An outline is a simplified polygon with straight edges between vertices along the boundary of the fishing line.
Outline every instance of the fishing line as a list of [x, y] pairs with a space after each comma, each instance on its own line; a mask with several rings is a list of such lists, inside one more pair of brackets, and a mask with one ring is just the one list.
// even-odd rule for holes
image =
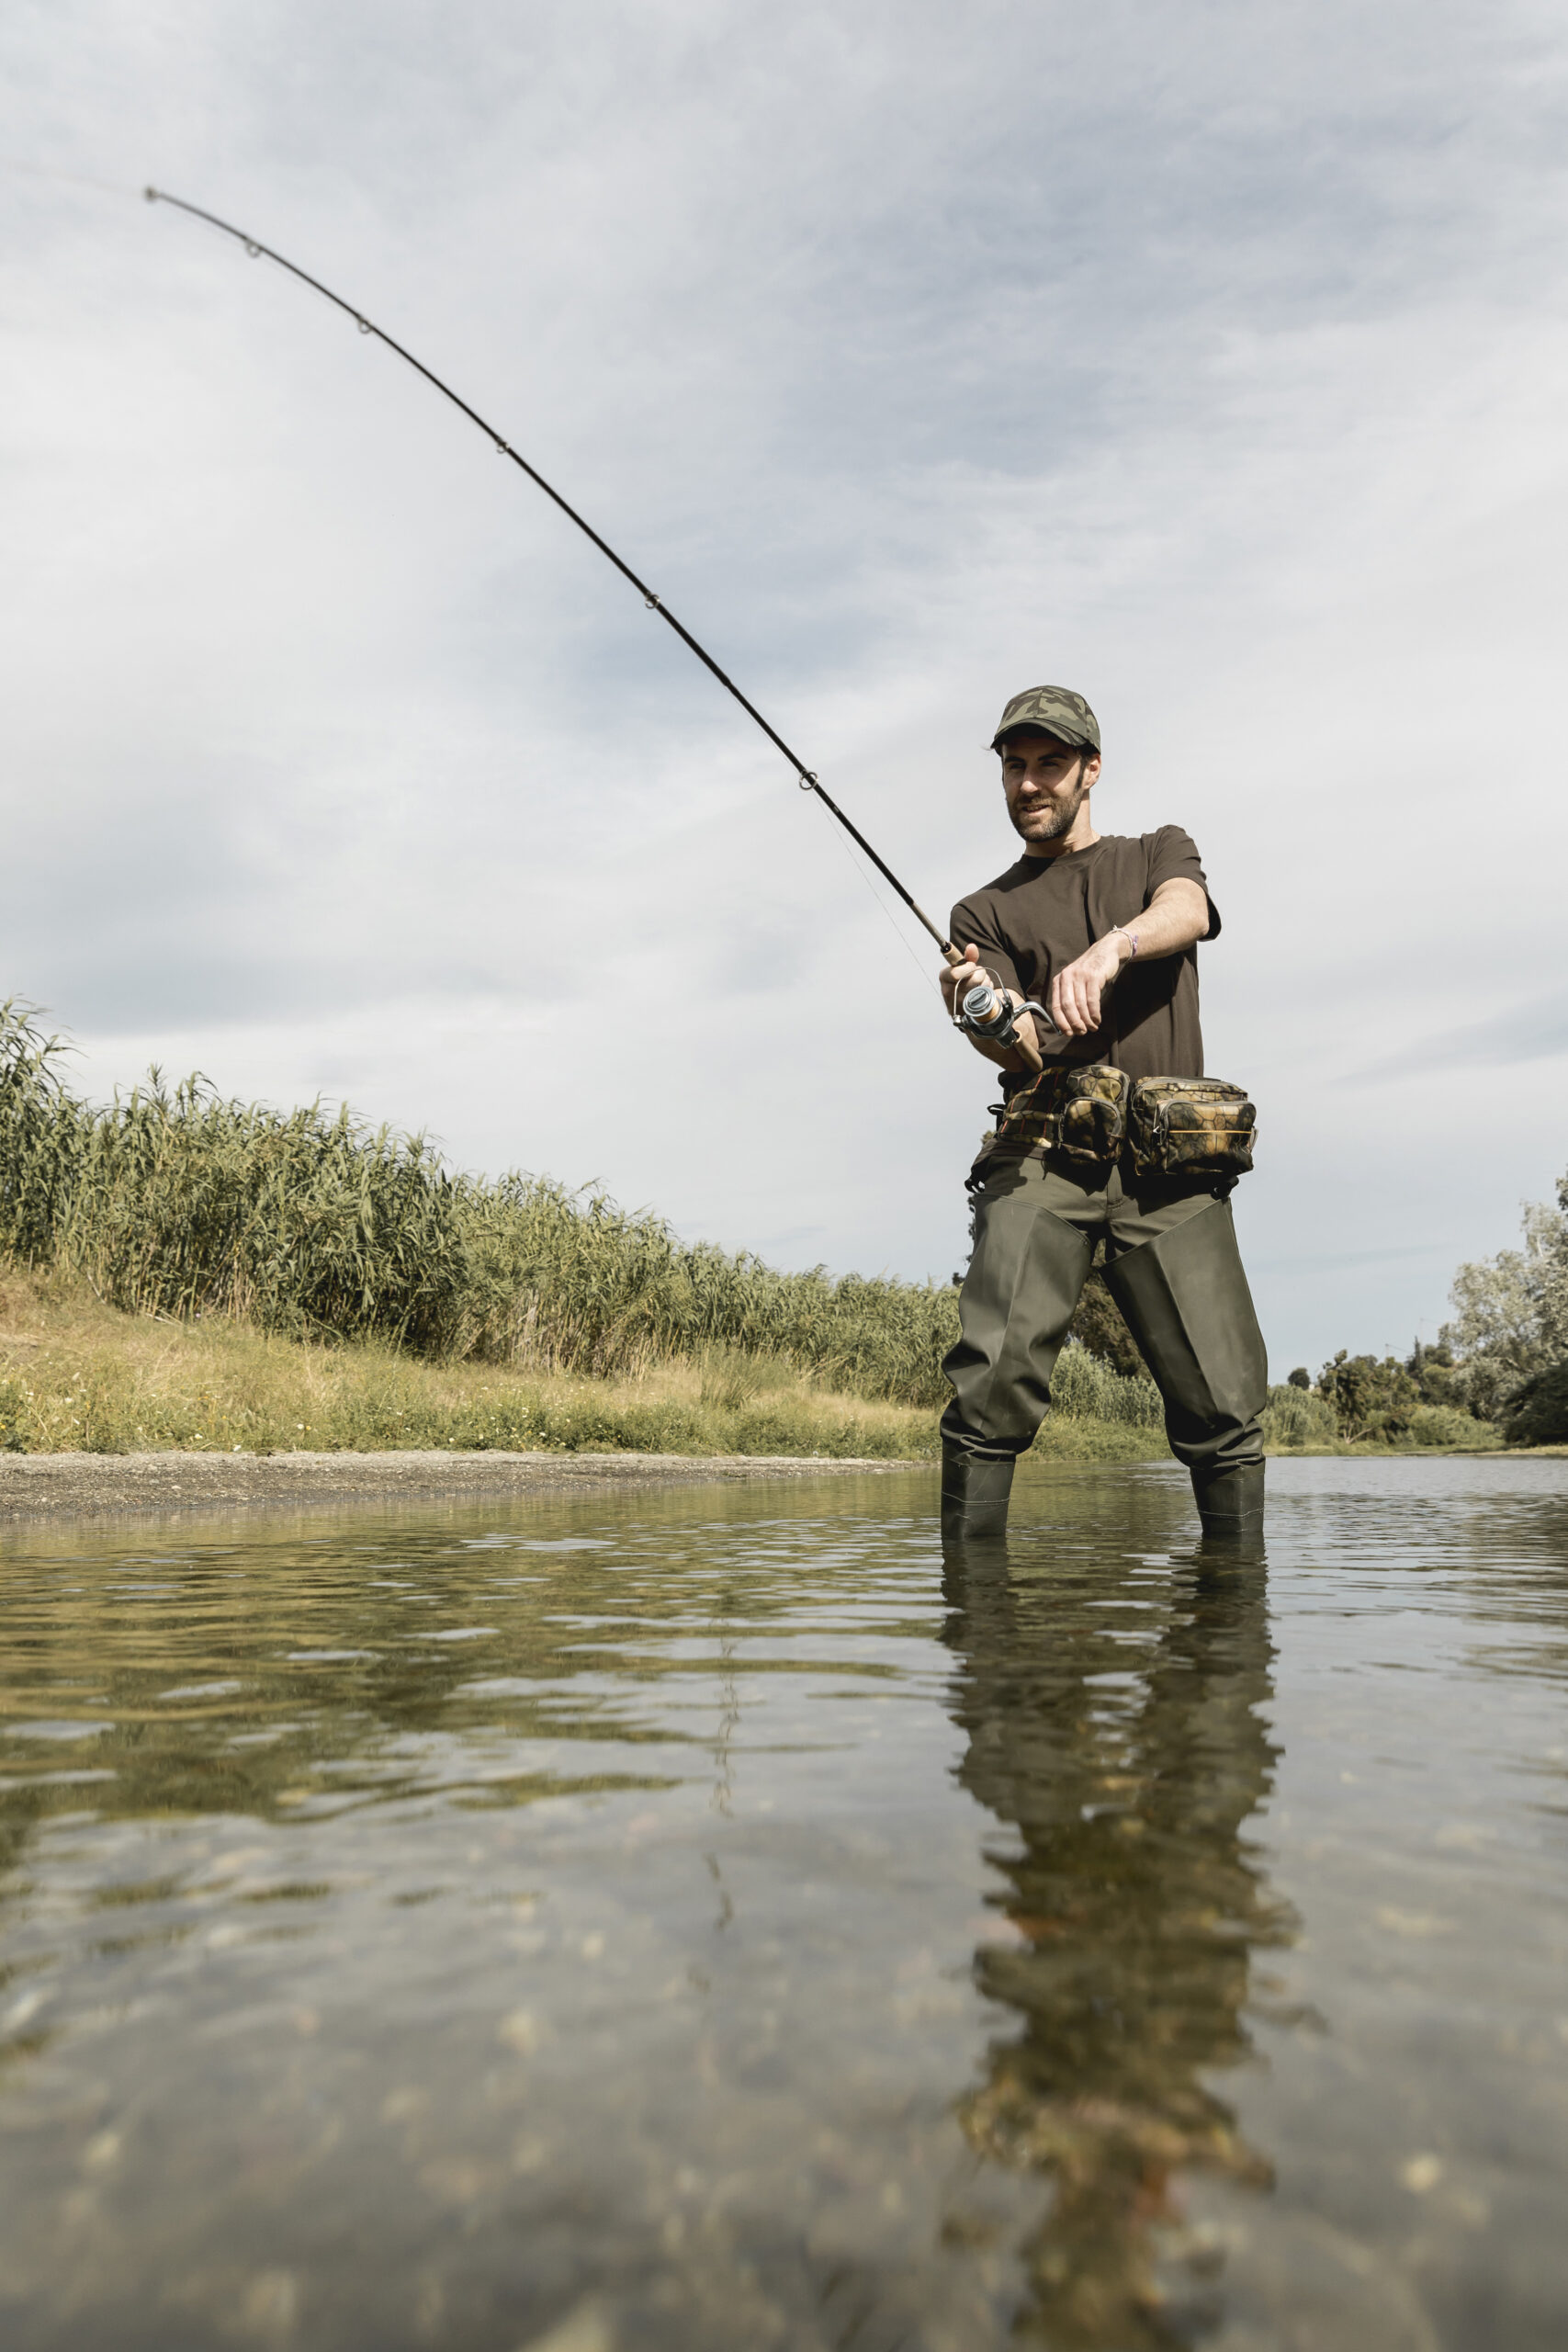
[[643, 598], [646, 607], [660, 616], [757, 725], [794, 769], [800, 788], [816, 796], [907, 906], [953, 965], [963, 960], [894, 873], [795, 752], [697, 639], [637, 574], [550, 482], [472, 407], [420, 359], [353, 305], [278, 252], [202, 208], [149, 185], [143, 192], [148, 203], [164, 202], [209, 225], [241, 244], [251, 258], [267, 258], [353, 319], [360, 334], [374, 337], [417, 372], [487, 435], [497, 453], [512, 460], [564, 514]]
[[834, 836], [841, 852], [856, 876], [887, 922], [900, 945], [915, 965], [922, 979], [941, 1000], [941, 990], [937, 982], [899, 926], [889, 904], [857, 858], [848, 842]]
[[28, 176], [90, 188], [121, 198], [133, 196], [136, 191], [128, 185], [107, 182], [81, 174], [32, 164], [10, 157], [0, 157], [0, 169]]

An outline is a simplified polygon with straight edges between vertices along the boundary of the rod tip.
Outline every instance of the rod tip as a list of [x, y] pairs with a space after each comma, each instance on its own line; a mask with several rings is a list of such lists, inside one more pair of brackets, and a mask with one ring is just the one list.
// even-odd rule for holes
[[147, 185], [142, 191], [145, 200], [151, 203], [160, 199], [160, 192], [154, 186]]

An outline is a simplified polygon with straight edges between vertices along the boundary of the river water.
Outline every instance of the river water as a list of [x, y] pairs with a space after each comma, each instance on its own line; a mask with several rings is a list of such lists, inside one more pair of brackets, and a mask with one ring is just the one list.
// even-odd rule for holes
[[8, 2352], [182, 2352], [254, 2344], [327, 2351], [956, 2352], [1017, 2342], [1113, 2352], [1197, 2344], [1227, 2352], [1528, 2352], [1568, 2342], [1567, 1462], [1277, 1463], [1266, 1557], [1204, 1559], [1174, 1469], [1044, 1465], [1022, 1484], [1007, 1555], [942, 1566], [931, 1472], [324, 1518], [11, 1530], [0, 1567], [0, 2338]]

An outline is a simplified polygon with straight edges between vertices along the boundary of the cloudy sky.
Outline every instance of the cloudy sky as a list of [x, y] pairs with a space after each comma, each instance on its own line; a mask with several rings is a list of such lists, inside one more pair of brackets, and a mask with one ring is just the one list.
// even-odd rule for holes
[[276, 270], [135, 192], [150, 180], [233, 219], [323, 278], [437, 368], [576, 502], [740, 680], [937, 915], [1012, 855], [987, 741], [1009, 694], [1049, 678], [1088, 693], [1106, 731], [1101, 830], [1183, 823], [1200, 841], [1225, 933], [1201, 959], [1209, 1067], [1255, 1091], [1265, 1141], [1235, 1205], [1276, 1368], [1436, 1335], [1454, 1264], [1504, 1246], [1568, 1160], [1562, 685], [1568, 503], [1568, 24], [1547, 5], [1251, 0], [449, 0], [12, 1], [0, 28], [6, 783], [0, 989], [42, 1002], [80, 1044], [79, 1083], [99, 1096], [156, 1062], [278, 1102], [321, 1094], [438, 1136], [464, 1165], [546, 1170], [777, 1262], [946, 1278], [964, 1251], [962, 1178], [991, 1094], [985, 1069], [942, 1023], [921, 934], [887, 911], [778, 757], [589, 546], [414, 375]]

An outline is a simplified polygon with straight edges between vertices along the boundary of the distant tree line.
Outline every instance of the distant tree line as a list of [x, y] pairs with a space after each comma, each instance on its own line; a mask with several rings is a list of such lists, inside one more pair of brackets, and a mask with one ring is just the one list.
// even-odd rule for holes
[[1348, 1442], [1399, 1444], [1418, 1437], [1423, 1428], [1430, 1426], [1432, 1408], [1456, 1419], [1491, 1423], [1493, 1416], [1478, 1409], [1466, 1390], [1464, 1374], [1446, 1340], [1431, 1347], [1416, 1340], [1408, 1358], [1352, 1355], [1343, 1349], [1321, 1370], [1314, 1383], [1305, 1367], [1298, 1367], [1289, 1374], [1290, 1385], [1321, 1397], [1332, 1409], [1339, 1436]]

